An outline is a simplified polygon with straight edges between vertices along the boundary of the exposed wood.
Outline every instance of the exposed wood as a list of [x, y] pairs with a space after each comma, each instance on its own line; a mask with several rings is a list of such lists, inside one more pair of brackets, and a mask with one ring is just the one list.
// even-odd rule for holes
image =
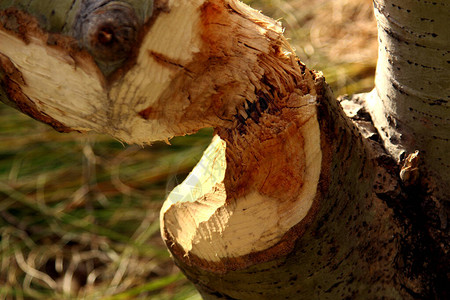
[[[243, 299], [294, 298], [302, 296], [307, 299], [329, 297], [339, 299], [356, 295], [368, 298], [385, 297], [395, 299], [411, 297], [409, 292], [426, 293], [429, 278], [423, 277], [419, 280], [407, 279], [408, 272], [403, 273], [395, 261], [404, 255], [400, 246], [400, 236], [406, 236], [405, 229], [394, 221], [393, 212], [377, 195], [384, 192], [371, 187], [378, 184], [388, 191], [399, 189], [395, 177], [388, 176], [392, 183], [380, 182], [376, 174], [385, 179], [387, 175], [381, 170], [375, 171], [375, 156], [366, 150], [366, 143], [348, 122], [323, 83], [323, 78], [299, 66], [291, 54], [284, 52], [277, 41], [282, 34], [278, 30], [267, 53], [260, 47], [258, 57], [263, 74], [254, 92], [271, 108], [266, 110], [238, 108], [233, 128], [226, 124], [215, 131], [218, 135], [194, 171], [169, 197], [161, 212], [163, 236], [178, 265], [196, 285], [206, 299], [227, 298]], [[266, 24], [259, 24], [261, 38], [268, 40]], [[241, 19], [252, 18], [250, 12], [235, 9]], [[307, 96], [318, 104], [313, 106], [301, 101]], [[228, 22], [244, 22], [234, 21], [232, 10]], [[308, 139], [308, 134], [313, 134], [316, 139]], [[278, 62], [265, 65], [269, 60]], [[364, 249], [363, 254], [355, 249]], [[285, 153], [282, 157], [275, 153]]]
[[[16, 77], [20, 77], [22, 81], [14, 81], [14, 78], [6, 73], [6, 79], [2, 84], [6, 91], [11, 90], [14, 84], [16, 93], [9, 92], [8, 96], [14, 101], [19, 102], [18, 95], [27, 98], [30, 104], [36, 107], [35, 111], [31, 116], [39, 120], [43, 119], [42, 115], [46, 115], [53, 119], [57, 120], [65, 126], [73, 130], [85, 130], [92, 127], [93, 119], [106, 119], [106, 113], [102, 107], [107, 104], [106, 97], [102, 95], [104, 83], [103, 76], [90, 55], [85, 51], [78, 49], [75, 41], [65, 36], [57, 37], [42, 30], [35, 19], [18, 10], [10, 9], [1, 12], [0, 17], [4, 20], [0, 28], [0, 53], [10, 61], [14, 66]], [[56, 42], [52, 45], [48, 44], [49, 39]]]
[[[165, 128], [160, 120], [142, 118], [140, 112], [150, 107], [168, 87], [179, 68], [166, 68], [152, 53], [163, 53], [169, 60], [184, 63], [190, 62], [194, 53], [199, 51], [200, 38], [197, 27], [199, 19], [194, 17], [200, 15], [199, 7], [202, 2], [181, 1], [173, 2], [160, 1], [155, 4], [152, 16], [140, 29], [141, 45], [140, 51], [123, 63], [123, 66], [106, 78], [90, 54], [84, 49], [79, 48], [78, 41], [71, 37], [44, 31], [36, 18], [14, 8], [9, 8], [1, 12], [2, 23], [0, 29], [0, 52], [12, 62], [24, 81], [15, 83], [39, 113], [60, 122], [64, 127], [74, 130], [85, 131], [93, 130], [110, 134], [126, 142], [143, 144], [156, 140], [167, 139], [177, 134], [182, 134], [178, 128]], [[183, 25], [184, 31], [171, 39], [164, 38], [173, 33], [179, 24]], [[174, 16], [180, 22], [175, 26], [173, 20]], [[17, 102], [13, 94], [8, 94], [9, 98]], [[44, 119], [37, 115], [31, 115], [40, 120]], [[200, 129], [196, 126], [191, 131]], [[19, 47], [24, 51], [18, 52]], [[78, 35], [72, 32], [73, 37]]]
[[[47, 11], [42, 20], [26, 12], [36, 2], [24, 1], [0, 6], [0, 79], [9, 103], [36, 118], [62, 130], [96, 131], [109, 134], [125, 142], [143, 144], [191, 133], [209, 125], [215, 128], [216, 137], [188, 178], [171, 193], [161, 212], [162, 235], [177, 264], [206, 298], [263, 299], [273, 298], [340, 299], [356, 297], [367, 299], [402, 299], [437, 296], [444, 285], [445, 270], [438, 265], [444, 261], [443, 231], [436, 228], [436, 237], [430, 238], [424, 225], [414, 223], [414, 210], [421, 204], [405, 205], [405, 201], [413, 199], [411, 191], [423, 182], [422, 169], [434, 186], [423, 193], [439, 204], [448, 189], [442, 179], [446, 169], [443, 147], [448, 144], [448, 105], [439, 89], [448, 77], [447, 67], [433, 66], [441, 77], [425, 89], [410, 74], [418, 74], [410, 68], [426, 68], [425, 77], [434, 76], [424, 62], [409, 63], [409, 58], [400, 54], [392, 61], [391, 51], [407, 50], [410, 40], [387, 30], [397, 24], [385, 26], [405, 9], [391, 1], [388, 10], [383, 1], [376, 1], [382, 42], [378, 71], [375, 91], [357, 101], [341, 100], [349, 116], [355, 118], [364, 110], [366, 117], [351, 122], [328, 88], [322, 75], [307, 69], [295, 56], [283, 35], [281, 25], [236, 0], [159, 0], [154, 3], [147, 1], [94, 1], [62, 5], [68, 21], [64, 23]], [[431, 29], [422, 34], [401, 26], [404, 35], [413, 34], [419, 60], [448, 46], [435, 44]], [[410, 154], [402, 169], [398, 163], [402, 153], [413, 153], [418, 148], [418, 157]], [[424, 124], [439, 128], [431, 136], [422, 128]], [[111, 25], [111, 16], [119, 17], [121, 26]], [[433, 63], [442, 63], [442, 58], [434, 58]], [[120, 41], [109, 48], [104, 45]]]
[[[321, 170], [319, 186], [313, 184], [317, 194], [312, 208], [306, 218], [297, 217], [298, 224], [287, 230], [281, 227], [278, 232], [279, 240], [268, 240], [266, 249], [259, 248], [258, 242], [267, 239], [264, 234], [255, 241], [248, 228], [256, 235], [276, 218], [277, 222], [288, 225], [289, 217], [295, 214], [295, 209], [284, 209], [289, 197], [282, 175], [272, 174], [273, 194], [265, 195], [265, 199], [255, 207], [249, 207], [248, 215], [244, 219], [240, 211], [261, 185], [254, 171], [263, 176], [264, 165], [280, 158], [271, 155], [265, 142], [246, 143], [255, 131], [264, 130], [264, 122], [255, 127], [252, 120], [248, 119], [248, 132], [225, 135], [224, 140], [217, 138], [194, 171], [169, 197], [162, 211], [164, 235], [178, 265], [197, 286], [205, 299], [249, 299], [290, 298], [321, 299], [325, 297], [339, 299], [356, 295], [366, 298], [379, 298], [400, 299], [409, 297], [402, 284], [417, 292], [423, 292], [422, 282], [406, 280], [407, 275], [399, 270], [396, 261], [402, 255], [400, 241], [403, 230], [393, 219], [393, 211], [372, 192], [367, 193], [378, 179], [377, 172], [386, 177], [382, 170], [374, 169], [374, 157], [365, 150], [365, 143], [361, 137], [355, 134], [351, 124], [344, 120], [342, 113], [324, 84], [322, 78], [318, 77], [314, 88], [317, 92], [318, 110], [321, 122], [320, 131], [321, 149], [324, 153]], [[312, 145], [308, 143], [297, 143], [296, 134], [280, 136], [286, 147], [285, 152], [294, 151], [301, 153]], [[302, 195], [289, 203], [300, 206], [308, 199]], [[278, 206], [263, 214], [256, 209], [270, 204]], [[353, 153], [359, 153], [360, 162], [347, 160]], [[247, 146], [237, 153], [233, 145], [243, 143]], [[249, 162], [242, 166], [236, 159], [236, 154]], [[312, 183], [302, 179], [298, 182], [305, 188]], [[213, 185], [208, 174], [212, 174], [219, 184]], [[246, 182], [238, 189], [234, 184], [237, 180]], [[253, 159], [248, 158], [255, 152], [260, 156]], [[234, 239], [226, 238], [230, 231], [234, 234]], [[200, 172], [206, 168], [212, 168], [211, 172]], [[295, 113], [290, 120], [295, 125]], [[201, 186], [204, 190], [200, 189], [198, 182], [207, 183]], [[299, 160], [300, 166], [305, 165], [305, 161]], [[242, 224], [235, 225], [235, 218]], [[301, 118], [303, 111], [296, 116]], [[225, 155], [226, 163], [221, 160]], [[213, 152], [214, 148], [222, 151]]]

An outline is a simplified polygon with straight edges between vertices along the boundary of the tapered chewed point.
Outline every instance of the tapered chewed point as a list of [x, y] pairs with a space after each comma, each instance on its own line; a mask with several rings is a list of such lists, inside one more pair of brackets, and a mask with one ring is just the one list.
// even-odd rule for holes
[[[84, 1], [74, 6], [73, 18], [68, 20], [64, 27], [71, 28], [64, 31], [53, 30], [47, 18], [29, 14], [12, 4], [0, 4], [0, 79], [1, 87], [0, 99], [39, 120], [66, 131], [75, 130], [105, 133], [128, 143], [146, 144], [156, 140], [166, 140], [176, 135], [191, 133], [205, 126], [204, 122], [189, 119], [190, 125], [178, 124], [174, 118], [181, 119], [194, 95], [178, 89], [190, 76], [202, 72], [205, 65], [203, 59], [207, 56], [208, 46], [202, 38], [201, 16], [204, 0], [154, 1], [143, 1], [147, 9], [132, 6], [130, 1]], [[169, 101], [171, 105], [163, 104]]]
[[[287, 110], [275, 116], [263, 113], [256, 124], [252, 119], [246, 122], [251, 129], [245, 133], [239, 133], [235, 130], [224, 132], [219, 131], [197, 165], [185, 181], [171, 192], [161, 211], [161, 223], [162, 234], [169, 248], [178, 258], [213, 272], [225, 272], [231, 269], [243, 268], [254, 263], [265, 261], [290, 250], [314, 213], [314, 203], [320, 193], [318, 189], [322, 163], [321, 142], [314, 95], [296, 96], [297, 108]], [[287, 155], [279, 156], [280, 151]]]
[[144, 144], [177, 136], [193, 133], [202, 128], [221, 126], [232, 127], [237, 106], [244, 106], [247, 101], [254, 103], [258, 98], [255, 92], [264, 76], [260, 55], [278, 51], [285, 51], [286, 42], [280, 24], [235, 0], [168, 0], [145, 1], [147, 15], [143, 17], [138, 8], [125, 1], [93, 0], [74, 5], [78, 9], [64, 27], [72, 30], [54, 32], [46, 29], [51, 25], [39, 22], [38, 18], [13, 7], [0, 5], [0, 82], [7, 98], [2, 100], [19, 108], [38, 120], [69, 130], [94, 131], [111, 135], [118, 139], [128, 143]]

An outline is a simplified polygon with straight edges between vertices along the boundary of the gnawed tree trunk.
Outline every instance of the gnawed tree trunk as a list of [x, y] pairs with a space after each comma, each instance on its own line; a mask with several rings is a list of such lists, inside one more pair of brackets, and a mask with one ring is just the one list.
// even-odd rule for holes
[[[344, 112], [329, 90], [321, 74], [307, 69], [295, 56], [284, 38], [279, 24], [235, 0], [103, 1], [48, 1], [11, 1], [0, 4], [0, 55], [2, 100], [62, 131], [72, 130], [104, 132], [124, 141], [143, 144], [193, 132], [205, 126], [214, 126], [216, 136], [199, 163], [185, 181], [170, 194], [161, 211], [162, 235], [177, 264], [205, 298], [264, 299], [338, 299], [356, 297], [363, 299], [445, 298], [447, 236], [445, 232], [448, 156], [443, 150], [448, 144], [448, 96], [444, 87], [449, 75], [447, 56], [449, 48], [445, 29], [432, 30], [403, 15], [402, 9], [415, 18], [428, 19], [441, 29], [449, 6], [444, 2], [397, 5], [395, 1], [375, 1], [381, 42], [375, 92], [341, 101], [354, 122]], [[421, 86], [411, 75], [414, 67], [425, 68], [430, 79]], [[434, 54], [432, 64], [421, 60], [430, 56], [427, 51], [438, 51], [443, 59]], [[434, 135], [427, 135], [420, 124], [430, 124]], [[442, 8], [434, 14], [430, 7], [440, 4]], [[409, 155], [401, 171], [400, 159]], [[418, 54], [409, 60], [408, 49]]]

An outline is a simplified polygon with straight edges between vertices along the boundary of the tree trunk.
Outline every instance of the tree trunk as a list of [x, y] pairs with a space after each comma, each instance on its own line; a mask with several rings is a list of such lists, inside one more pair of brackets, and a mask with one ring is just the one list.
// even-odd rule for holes
[[[449, 196], [447, 153], [449, 126], [448, 118], [449, 38], [445, 23], [450, 8], [446, 2], [410, 1], [374, 1], [379, 26], [380, 48], [375, 88], [372, 93], [341, 100], [342, 106], [336, 101], [320, 73], [311, 71], [297, 59], [283, 36], [281, 25], [235, 0], [123, 1], [88, 1], [58, 1], [58, 13], [52, 13], [53, 2], [48, 6], [33, 6], [39, 1], [14, 1], [0, 5], [0, 70], [4, 101], [60, 130], [101, 131], [124, 141], [143, 144], [193, 132], [205, 126], [214, 126], [216, 136], [198, 164], [184, 182], [172, 191], [161, 210], [162, 235], [176, 263], [206, 299], [300, 299], [341, 299], [346, 298], [375, 299], [444, 298], [448, 277], [446, 217]], [[55, 16], [68, 16], [64, 23]]]
[[429, 173], [428, 177], [433, 183], [434, 193], [439, 194], [441, 200], [450, 200], [450, 175], [450, 165], [445, 158], [448, 154], [448, 142], [450, 138], [450, 87], [449, 83], [450, 59], [450, 35], [448, 15], [450, 14], [450, 4], [446, 1], [394, 1], [374, 0], [375, 14], [378, 23], [379, 53], [374, 91], [369, 98], [368, 104], [376, 127], [380, 133], [387, 151], [396, 159], [400, 160], [416, 150], [420, 151], [420, 172]]

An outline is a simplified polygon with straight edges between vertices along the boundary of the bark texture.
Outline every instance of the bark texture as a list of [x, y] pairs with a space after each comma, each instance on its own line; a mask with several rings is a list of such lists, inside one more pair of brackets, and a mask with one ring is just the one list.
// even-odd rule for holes
[[280, 24], [235, 0], [121, 1], [78, 1], [8, 1], [0, 3], [0, 59], [1, 99], [35, 118], [63, 131], [75, 130], [104, 132], [126, 142], [143, 144], [191, 133], [209, 125], [215, 128], [216, 137], [191, 175], [170, 194], [161, 211], [162, 235], [177, 264], [206, 299], [300, 299], [377, 299], [444, 298], [448, 271], [445, 256], [448, 250], [445, 207], [448, 193], [448, 115], [449, 41], [445, 23], [448, 7], [445, 1], [374, 1], [380, 32], [380, 50], [375, 89], [371, 94], [342, 100], [345, 113], [328, 88], [322, 75], [307, 69], [296, 57], [283, 36]]
[[450, 9], [450, 3], [446, 1], [381, 1], [375, 0], [374, 4], [375, 14], [378, 23], [379, 51], [375, 84], [375, 89], [369, 94], [362, 97], [386, 150], [401, 166], [400, 174], [403, 196], [394, 198], [397, 215], [407, 219], [416, 236], [421, 236], [423, 245], [430, 245], [428, 250], [421, 250], [423, 257], [433, 257], [434, 262], [428, 262], [436, 266], [432, 272], [436, 273], [441, 286], [449, 285], [449, 236], [448, 217], [450, 210], [450, 195], [448, 154], [450, 134], [450, 49], [450, 33], [448, 29]]
[[374, 121], [388, 152], [400, 161], [418, 149], [420, 153], [419, 169], [431, 179], [435, 194], [446, 207], [450, 198], [450, 165], [447, 158], [450, 135], [450, 34], [449, 25], [450, 5], [449, 1], [416, 1], [374, 0], [374, 7], [378, 25], [379, 47], [379, 54], [375, 84], [376, 88], [368, 100]]

